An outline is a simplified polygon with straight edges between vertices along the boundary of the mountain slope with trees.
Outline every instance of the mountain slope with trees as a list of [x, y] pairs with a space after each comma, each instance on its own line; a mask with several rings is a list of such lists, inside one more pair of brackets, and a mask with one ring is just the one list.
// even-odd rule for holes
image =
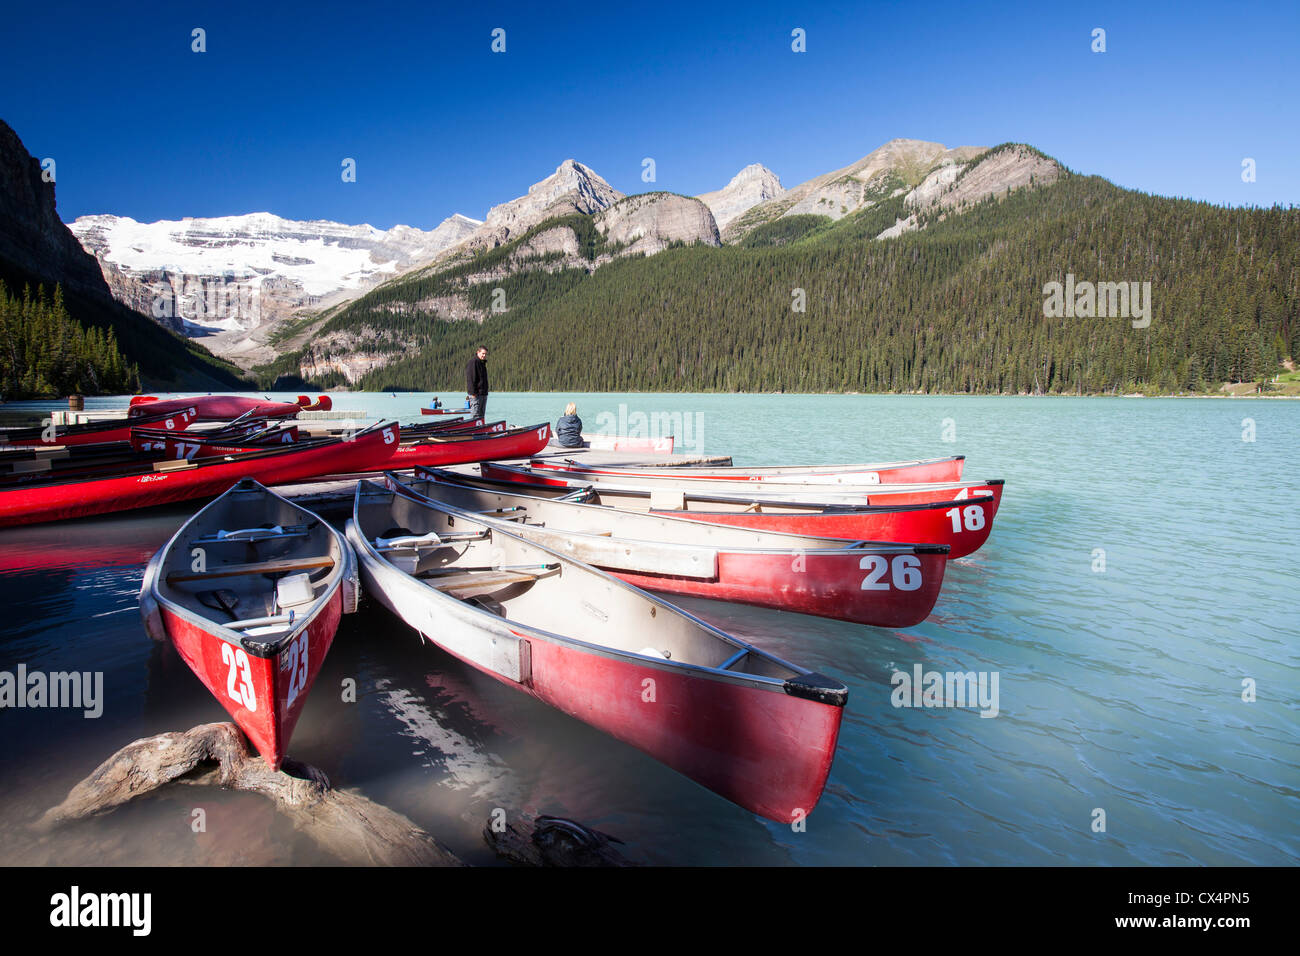
[[[941, 202], [919, 207], [896, 195], [843, 218], [796, 215], [757, 227], [738, 246], [671, 248], [652, 257], [618, 258], [592, 273], [557, 259], [506, 269], [512, 245], [492, 250], [450, 272], [386, 284], [338, 313], [328, 324], [370, 348], [386, 338], [401, 355], [361, 377], [361, 389], [436, 388], [456, 381], [466, 355], [480, 341], [492, 349], [494, 387], [519, 390], [824, 391], [1013, 393], [1034, 392], [1198, 391], [1220, 381], [1259, 381], [1300, 350], [1300, 209], [1231, 209], [1123, 190], [1098, 177], [1064, 174], [1053, 182], [1020, 188], [954, 209]], [[1081, 282], [1150, 282], [1153, 307], [1149, 328], [1135, 328], [1126, 318], [1049, 318], [1044, 315], [1045, 284], [1064, 281], [1068, 273]], [[504, 290], [508, 312], [482, 311], [483, 321], [449, 321], [421, 305], [469, 273], [495, 270], [490, 280], [462, 290], [483, 307], [496, 287]], [[589, 231], [570, 223], [588, 256], [601, 252]], [[883, 230], [912, 216], [915, 230], [880, 240]], [[280, 367], [291, 369], [300, 356], [288, 356]]]

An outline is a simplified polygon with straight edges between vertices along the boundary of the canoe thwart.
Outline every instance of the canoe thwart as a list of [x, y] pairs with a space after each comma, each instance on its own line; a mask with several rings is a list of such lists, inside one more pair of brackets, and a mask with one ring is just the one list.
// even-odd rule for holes
[[254, 574], [270, 574], [333, 567], [335, 562], [329, 557], [312, 557], [228, 565], [201, 573], [180, 573], [174, 572], [167, 575], [166, 582], [172, 584]]
[[232, 541], [255, 543], [266, 540], [304, 537], [310, 533], [307, 525], [296, 525], [283, 527], [279, 526], [268, 528], [250, 528], [231, 531], [219, 530], [214, 534], [195, 539], [194, 544], [211, 544]]

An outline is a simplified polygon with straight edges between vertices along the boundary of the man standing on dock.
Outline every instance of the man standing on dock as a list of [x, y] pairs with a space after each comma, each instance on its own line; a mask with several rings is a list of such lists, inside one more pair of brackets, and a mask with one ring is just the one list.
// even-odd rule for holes
[[466, 366], [467, 400], [470, 407], [469, 418], [486, 420], [486, 406], [489, 387], [486, 365], [487, 351], [486, 347], [480, 345]]

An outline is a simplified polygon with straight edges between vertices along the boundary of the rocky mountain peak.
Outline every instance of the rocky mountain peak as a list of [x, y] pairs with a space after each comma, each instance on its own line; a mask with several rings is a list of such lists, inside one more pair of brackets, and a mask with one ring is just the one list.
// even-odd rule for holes
[[591, 169], [573, 159], [567, 159], [557, 167], [553, 174], [530, 186], [526, 195], [493, 207], [485, 218], [485, 226], [493, 229], [508, 228], [511, 236], [551, 216], [574, 212], [592, 214], [610, 206], [624, 196]]
[[593, 214], [609, 207], [625, 196], [596, 173], [575, 159], [566, 159], [556, 169], [554, 173], [529, 187], [526, 194], [491, 208], [482, 224], [441, 258], [465, 256], [500, 246], [547, 219], [572, 213]]
[[755, 163], [746, 166], [737, 173], [723, 189], [703, 194], [696, 197], [710, 208], [719, 228], [723, 229], [731, 222], [757, 204], [779, 197], [784, 191], [777, 175], [761, 164]]

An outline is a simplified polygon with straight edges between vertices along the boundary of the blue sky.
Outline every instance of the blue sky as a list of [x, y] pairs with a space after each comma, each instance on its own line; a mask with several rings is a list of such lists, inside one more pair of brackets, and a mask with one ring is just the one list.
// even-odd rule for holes
[[[1295, 101], [1300, 50], [1300, 4], [984, 4], [961, 2], [797, 5], [788, 3], [676, 4], [651, 0], [638, 4], [238, 3], [147, 4], [45, 3], [9, 5], [0, 46], [0, 113], [36, 157], [56, 159], [59, 211], [64, 220], [104, 211], [147, 221], [267, 210], [288, 218], [431, 227], [455, 211], [481, 219], [490, 205], [515, 197], [571, 156], [590, 166], [623, 192], [665, 189], [690, 195], [720, 187], [745, 164], [762, 161], [789, 186], [853, 161], [896, 136], [967, 146], [1026, 141], [1075, 169], [1145, 191], [1236, 205], [1294, 204], [1300, 191], [1300, 128]], [[194, 27], [206, 29], [207, 53], [190, 51]], [[343, 158], [357, 160], [357, 182], [341, 182]], [[791, 30], [805, 29], [807, 53], [791, 52]], [[506, 29], [506, 53], [489, 50], [495, 27]], [[656, 159], [657, 182], [640, 180], [644, 157]], [[1106, 30], [1106, 53], [1091, 51], [1096, 27]], [[1256, 160], [1256, 182], [1242, 182], [1241, 163]]]

